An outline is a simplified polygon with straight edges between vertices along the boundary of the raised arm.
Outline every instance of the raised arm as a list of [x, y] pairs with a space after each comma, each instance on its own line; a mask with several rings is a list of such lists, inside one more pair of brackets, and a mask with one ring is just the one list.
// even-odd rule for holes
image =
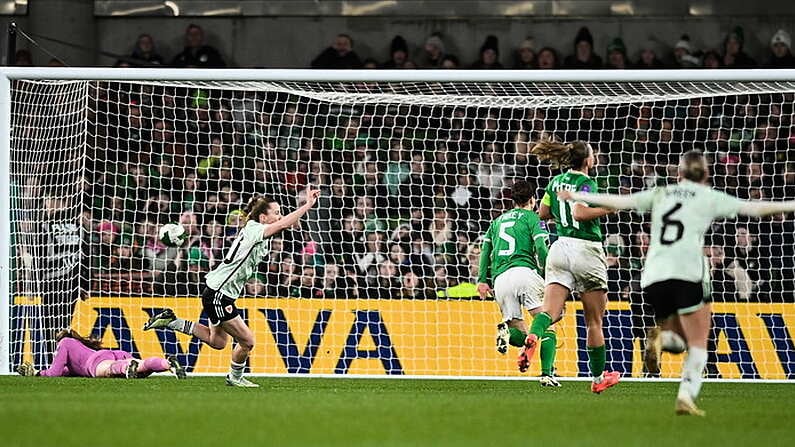
[[276, 234], [293, 225], [310, 209], [315, 205], [320, 194], [319, 190], [307, 189], [307, 202], [295, 211], [283, 217], [272, 224], [266, 226], [263, 232], [263, 238], [267, 239], [267, 238]]

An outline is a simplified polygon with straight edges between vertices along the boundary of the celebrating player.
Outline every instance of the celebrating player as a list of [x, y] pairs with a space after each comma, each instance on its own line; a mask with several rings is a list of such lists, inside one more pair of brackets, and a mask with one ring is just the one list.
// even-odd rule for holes
[[51, 365], [47, 370], [37, 371], [30, 362], [23, 363], [16, 369], [20, 375], [27, 376], [59, 377], [63, 376], [99, 377], [144, 378], [154, 373], [171, 370], [179, 379], [183, 379], [187, 376], [182, 366], [172, 356], [167, 359], [156, 357], [147, 358], [142, 361], [133, 358], [130, 353], [120, 350], [103, 349], [100, 341], [95, 339], [83, 337], [73, 330], [62, 330], [56, 336], [57, 348]]
[[[502, 214], [492, 222], [484, 238], [480, 259], [478, 293], [483, 299], [492, 294], [490, 282], [494, 285], [493, 295], [501, 310], [503, 321], [498, 325], [497, 350], [503, 354], [507, 352], [508, 344], [523, 348], [528, 329], [523, 317], [522, 307], [535, 316], [540, 310], [543, 297], [543, 269], [547, 256], [548, 233], [543, 223], [533, 209], [535, 202], [532, 198], [532, 187], [525, 181], [516, 181], [512, 188], [512, 198], [517, 207]], [[541, 386], [561, 387], [552, 375], [557, 340], [554, 330], [547, 330], [542, 338], [540, 351], [541, 363]], [[528, 363], [520, 360], [520, 371], [526, 371]]]
[[704, 416], [704, 412], [695, 405], [702, 383], [702, 375], [707, 359], [706, 347], [711, 318], [711, 307], [709, 303], [709, 273], [703, 253], [704, 235], [714, 219], [732, 218], [737, 215], [760, 216], [795, 211], [795, 201], [781, 202], [744, 201], [706, 186], [709, 176], [707, 161], [700, 152], [690, 151], [682, 156], [679, 166], [679, 183], [630, 195], [587, 194], [580, 192], [561, 191], [558, 196], [563, 200], [584, 201], [591, 204], [619, 209], [651, 210], [652, 218], [651, 242], [641, 281], [648, 302], [654, 309], [657, 321], [663, 323], [680, 323], [688, 348], [688, 355], [683, 365], [682, 376], [675, 407], [677, 414]]
[[167, 328], [197, 337], [211, 347], [219, 350], [225, 348], [229, 335], [238, 342], [232, 353], [231, 370], [226, 377], [227, 385], [241, 387], [258, 387], [258, 385], [248, 380], [242, 376], [246, 361], [254, 344], [254, 335], [240, 316], [235, 304], [244, 285], [269, 253], [269, 240], [272, 236], [293, 225], [316, 203], [320, 193], [319, 190], [307, 189], [307, 202], [297, 210], [285, 216], [281, 216], [281, 208], [274, 200], [260, 195], [255, 195], [246, 206], [247, 223], [235, 239], [222, 263], [206, 275], [206, 286], [202, 294], [202, 302], [204, 313], [209, 318], [210, 326], [178, 318], [170, 308], [155, 315], [145, 324], [144, 329]]
[[602, 325], [607, 299], [607, 266], [602, 244], [600, 218], [613, 212], [605, 208], [591, 207], [584, 203], [558, 199], [556, 193], [563, 190], [570, 191], [596, 192], [597, 185], [587, 174], [596, 162], [591, 145], [581, 141], [565, 144], [543, 139], [533, 147], [532, 153], [542, 161], [550, 161], [554, 167], [571, 169], [554, 177], [547, 186], [539, 212], [541, 219], [554, 219], [559, 237], [552, 245], [547, 258], [543, 309], [534, 318], [530, 331], [519, 359], [520, 365], [528, 363], [551, 324], [560, 318], [566, 301], [571, 292], [578, 292], [583, 305], [587, 330], [586, 343], [592, 380], [591, 391], [598, 394], [617, 384], [620, 377], [619, 372], [605, 372], [606, 356]]

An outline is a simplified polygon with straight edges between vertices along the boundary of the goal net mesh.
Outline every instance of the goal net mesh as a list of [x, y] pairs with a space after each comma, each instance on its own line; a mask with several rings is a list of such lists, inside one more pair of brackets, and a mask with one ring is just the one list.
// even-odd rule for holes
[[[240, 210], [256, 192], [274, 197], [286, 212], [302, 204], [307, 184], [322, 189], [320, 202], [297, 226], [272, 238], [270, 254], [246, 285], [237, 304], [258, 342], [247, 365], [251, 373], [395, 374], [461, 376], [518, 376], [515, 347], [505, 357], [495, 351], [495, 332], [501, 316], [495, 301], [477, 299], [476, 287], [481, 238], [493, 218], [513, 206], [509, 192], [515, 179], [526, 179], [537, 188], [537, 200], [555, 171], [537, 161], [529, 151], [540, 138], [589, 141], [598, 155], [593, 175], [601, 191], [624, 194], [676, 181], [676, 165], [682, 152], [699, 148], [709, 156], [714, 187], [745, 199], [795, 199], [794, 82], [625, 82], [621, 83], [407, 82], [151, 82], [74, 81], [13, 81], [12, 86], [12, 253], [11, 364], [30, 359], [41, 369], [51, 360], [56, 331], [68, 327], [138, 356], [173, 355], [195, 374], [227, 372], [231, 344], [219, 352], [191, 337], [166, 330], [142, 331], [145, 320], [167, 307], [180, 317], [205, 322], [200, 301], [204, 275], [220, 262], [244, 221]], [[707, 375], [728, 378], [776, 379], [795, 378], [795, 229], [791, 215], [762, 219], [738, 219], [714, 223], [707, 237], [706, 252], [712, 272], [714, 316]], [[642, 353], [653, 320], [638, 284], [649, 242], [649, 217], [621, 212], [603, 219], [610, 300], [604, 321], [609, 369], [639, 378], [647, 375]], [[583, 308], [573, 298], [558, 326], [557, 374], [565, 377], [588, 376]], [[191, 233], [184, 247], [166, 247], [157, 238], [161, 225], [178, 221]], [[664, 354], [661, 376], [676, 377], [683, 356]], [[538, 375], [537, 359], [528, 374]]]

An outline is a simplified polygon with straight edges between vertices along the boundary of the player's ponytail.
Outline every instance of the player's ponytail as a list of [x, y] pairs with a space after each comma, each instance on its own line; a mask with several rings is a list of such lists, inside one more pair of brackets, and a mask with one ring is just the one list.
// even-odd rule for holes
[[253, 220], [258, 221], [261, 214], [266, 213], [271, 203], [274, 203], [274, 200], [266, 196], [259, 194], [254, 194], [245, 207], [243, 211], [247, 220]]
[[92, 337], [90, 338], [86, 338], [82, 336], [78, 333], [72, 329], [63, 329], [57, 333], [55, 337], [55, 341], [58, 342], [64, 338], [72, 338], [79, 341], [84, 345], [89, 348], [95, 350], [99, 350], [103, 349], [102, 345], [101, 340]]
[[679, 167], [679, 175], [683, 178], [698, 183], [704, 182], [708, 177], [708, 167], [707, 160], [701, 152], [696, 150], [691, 150], [681, 156]]
[[555, 168], [573, 168], [578, 169], [582, 167], [586, 159], [590, 156], [590, 152], [588, 143], [581, 141], [575, 141], [571, 143], [561, 143], [545, 137], [534, 145], [531, 151], [539, 160], [548, 162]]

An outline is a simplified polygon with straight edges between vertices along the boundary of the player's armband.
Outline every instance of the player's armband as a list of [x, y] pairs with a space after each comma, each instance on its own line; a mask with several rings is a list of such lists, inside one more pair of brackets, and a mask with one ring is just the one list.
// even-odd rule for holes
[[545, 192], [545, 193], [541, 201], [542, 204], [548, 207], [551, 207], [551, 198], [548, 192]]

